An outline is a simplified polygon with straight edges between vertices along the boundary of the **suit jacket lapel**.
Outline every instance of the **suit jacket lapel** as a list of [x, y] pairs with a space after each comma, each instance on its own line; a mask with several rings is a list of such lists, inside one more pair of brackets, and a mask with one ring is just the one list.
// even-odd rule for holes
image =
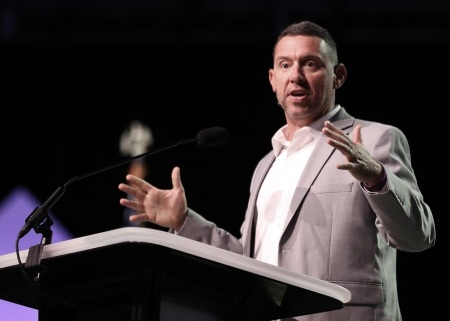
[[[289, 223], [299, 208], [304, 198], [307, 194], [315, 180], [335, 150], [334, 148], [327, 143], [327, 137], [322, 134], [319, 139], [305, 167], [295, 190], [283, 230], [284, 233]], [[347, 114], [343, 108], [333, 117], [329, 120], [336, 126], [348, 134], [354, 122], [354, 118]]]
[[274, 153], [270, 152], [262, 159], [254, 175], [255, 175], [251, 188], [252, 192], [250, 196], [249, 203], [249, 208], [246, 210], [248, 211], [246, 215], [250, 217], [246, 220], [248, 226], [243, 226], [242, 235], [243, 239], [242, 240], [245, 255], [253, 257], [254, 253], [255, 238], [256, 232], [255, 230], [258, 216], [257, 212], [256, 203], [257, 197], [263, 181], [266, 175], [275, 159]]

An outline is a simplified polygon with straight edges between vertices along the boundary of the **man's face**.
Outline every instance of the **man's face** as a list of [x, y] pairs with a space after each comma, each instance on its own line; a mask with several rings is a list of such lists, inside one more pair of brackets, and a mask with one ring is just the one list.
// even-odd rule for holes
[[269, 80], [273, 90], [276, 94], [278, 101], [285, 112], [288, 122], [290, 121], [304, 125], [308, 124], [326, 113], [334, 107], [335, 91], [335, 83], [336, 77], [334, 73], [334, 62], [330, 61], [329, 48], [323, 40], [317, 37], [303, 36], [287, 36], [281, 39], [277, 45], [274, 52], [274, 62], [273, 69], [269, 69]]

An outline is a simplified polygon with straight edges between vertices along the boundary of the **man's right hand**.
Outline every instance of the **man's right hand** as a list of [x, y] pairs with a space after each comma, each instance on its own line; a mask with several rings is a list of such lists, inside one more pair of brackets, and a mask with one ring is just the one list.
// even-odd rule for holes
[[172, 189], [168, 190], [159, 189], [142, 179], [130, 174], [126, 176], [127, 183], [123, 183], [119, 184], [118, 189], [132, 196], [131, 198], [120, 198], [120, 204], [136, 211], [136, 214], [130, 216], [130, 221], [135, 222], [149, 221], [149, 222], [178, 231], [183, 225], [188, 211], [187, 202], [184, 189], [181, 180], [179, 167], [175, 167], [172, 171]]

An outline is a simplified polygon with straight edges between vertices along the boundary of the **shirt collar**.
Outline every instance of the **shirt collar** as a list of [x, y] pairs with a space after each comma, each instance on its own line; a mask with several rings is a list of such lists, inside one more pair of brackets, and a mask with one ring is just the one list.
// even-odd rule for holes
[[[301, 135], [301, 131], [307, 131], [316, 141], [322, 133], [321, 131], [323, 127], [323, 123], [327, 120], [331, 118], [342, 108], [338, 105], [326, 114], [316, 120], [309, 125], [302, 128], [298, 130], [294, 133], [293, 140], [300, 135]], [[271, 140], [273, 149], [275, 156], [278, 156], [282, 149], [290, 146], [291, 142], [287, 140], [286, 136], [285, 136], [284, 132], [288, 125], [284, 125], [284, 126], [277, 130], [277, 131], [274, 135]]]

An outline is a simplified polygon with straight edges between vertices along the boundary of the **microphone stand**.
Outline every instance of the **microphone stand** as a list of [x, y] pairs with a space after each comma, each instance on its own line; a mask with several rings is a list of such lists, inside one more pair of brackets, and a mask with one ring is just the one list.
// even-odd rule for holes
[[36, 233], [41, 233], [42, 235], [40, 243], [30, 247], [27, 258], [25, 264], [25, 268], [32, 272], [37, 271], [37, 276], [32, 279], [36, 284], [40, 284], [40, 278], [41, 272], [45, 271], [46, 267], [40, 264], [42, 256], [44, 245], [51, 244], [53, 233], [51, 227], [53, 224], [53, 220], [47, 215], [44, 220], [42, 224], [36, 227], [35, 228]]

